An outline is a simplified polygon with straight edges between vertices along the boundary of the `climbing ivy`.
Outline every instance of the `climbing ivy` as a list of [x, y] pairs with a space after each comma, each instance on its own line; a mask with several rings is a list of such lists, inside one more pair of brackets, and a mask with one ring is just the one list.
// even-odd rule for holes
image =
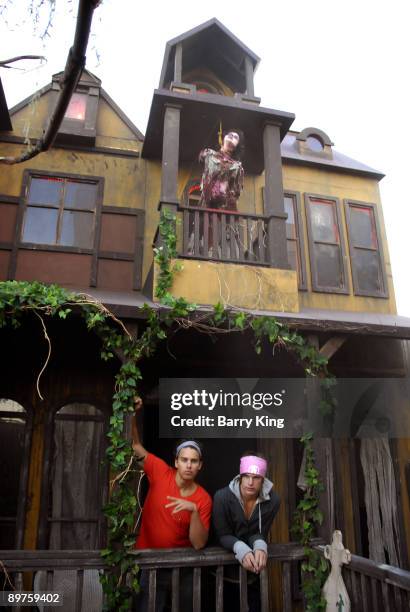
[[[0, 328], [8, 323], [14, 327], [20, 325], [24, 312], [35, 312], [41, 320], [46, 339], [45, 317], [58, 317], [63, 320], [77, 312], [84, 320], [88, 329], [96, 332], [101, 340], [101, 359], [110, 360], [117, 354], [122, 354], [122, 364], [115, 378], [115, 388], [109, 425], [107, 457], [113, 479], [110, 484], [110, 500], [104, 510], [108, 525], [108, 545], [101, 553], [109, 568], [101, 577], [105, 598], [105, 610], [119, 612], [129, 610], [131, 594], [139, 589], [135, 557], [131, 554], [135, 541], [135, 520], [137, 501], [133, 487], [136, 468], [130, 442], [124, 438], [124, 418], [134, 412], [134, 401], [142, 375], [138, 364], [155, 353], [158, 345], [175, 325], [184, 323], [201, 331], [212, 333], [243, 332], [251, 329], [256, 353], [261, 353], [263, 344], [267, 339], [274, 351], [277, 346], [293, 351], [303, 365], [307, 376], [321, 376], [326, 382], [327, 360], [299, 334], [271, 316], [256, 317], [243, 311], [227, 311], [221, 303], [216, 304], [211, 312], [198, 321], [190, 316], [197, 306], [180, 297], [176, 298], [171, 293], [174, 276], [182, 267], [177, 260], [176, 239], [176, 219], [173, 213], [166, 209], [161, 212], [159, 227], [160, 246], [154, 248], [155, 260], [159, 272], [155, 295], [161, 306], [157, 308], [143, 305], [147, 317], [145, 331], [136, 340], [129, 334], [123, 324], [100, 303], [85, 295], [71, 293], [56, 285], [45, 285], [41, 283], [9, 281], [0, 283]], [[322, 609], [323, 605], [320, 588], [326, 569], [318, 553], [307, 546], [316, 526], [322, 521], [317, 501], [320, 485], [309, 437], [301, 439], [307, 451], [306, 474], [308, 487], [295, 516], [295, 528], [300, 542], [305, 546], [306, 560], [303, 566], [303, 586], [308, 610]], [[332, 410], [332, 405], [328, 396], [324, 396], [322, 411]], [[332, 386], [324, 383], [328, 392]]]

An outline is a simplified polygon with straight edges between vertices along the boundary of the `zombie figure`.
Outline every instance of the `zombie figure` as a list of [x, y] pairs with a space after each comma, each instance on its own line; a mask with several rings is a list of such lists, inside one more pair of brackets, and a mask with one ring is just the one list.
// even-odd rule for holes
[[209, 208], [220, 208], [230, 210], [237, 210], [237, 201], [243, 188], [243, 181], [244, 173], [241, 161], [239, 160], [240, 152], [243, 147], [243, 136], [236, 131], [230, 131], [224, 134], [223, 143], [220, 150], [216, 151], [209, 148], [202, 150], [199, 156], [199, 161], [204, 163], [204, 171], [202, 176], [201, 189], [202, 193], [200, 205]]

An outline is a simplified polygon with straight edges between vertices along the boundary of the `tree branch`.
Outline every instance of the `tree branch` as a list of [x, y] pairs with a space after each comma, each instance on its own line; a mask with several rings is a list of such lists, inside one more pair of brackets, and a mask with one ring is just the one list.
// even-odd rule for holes
[[7, 68], [11, 68], [11, 66], [7, 65], [21, 60], [32, 59], [36, 59], [43, 60], [47, 59], [43, 56], [35, 55], [21, 55], [5, 60], [1, 60], [0, 63], [0, 67]]
[[75, 90], [85, 65], [86, 58], [85, 54], [91, 27], [92, 18], [94, 10], [99, 4], [101, 0], [80, 0], [78, 9], [76, 29], [73, 45], [69, 51], [66, 64], [65, 69], [60, 82], [61, 90], [56, 106], [51, 116], [46, 130], [43, 136], [34, 147], [31, 147], [18, 157], [0, 157], [0, 163], [11, 165], [24, 162], [36, 156], [40, 153], [48, 150], [52, 145], [56, 137], [69, 104], [72, 94]]

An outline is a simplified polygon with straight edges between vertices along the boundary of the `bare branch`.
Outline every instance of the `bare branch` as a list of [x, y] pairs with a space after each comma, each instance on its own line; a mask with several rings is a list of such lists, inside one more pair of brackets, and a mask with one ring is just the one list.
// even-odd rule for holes
[[12, 165], [11, 164], [21, 163], [28, 160], [49, 149], [52, 145], [56, 137], [69, 104], [72, 94], [75, 90], [85, 65], [86, 57], [85, 57], [94, 9], [100, 4], [100, 0], [80, 0], [78, 9], [77, 20], [74, 42], [68, 54], [66, 65], [60, 82], [61, 88], [60, 94], [55, 108], [51, 116], [45, 133], [35, 146], [30, 148], [18, 157], [0, 157], [0, 163]]
[[0, 60], [0, 67], [6, 68], [10, 68], [12, 67], [7, 65], [21, 60], [32, 59], [36, 59], [43, 60], [47, 59], [43, 56], [35, 55], [21, 55], [5, 60]]

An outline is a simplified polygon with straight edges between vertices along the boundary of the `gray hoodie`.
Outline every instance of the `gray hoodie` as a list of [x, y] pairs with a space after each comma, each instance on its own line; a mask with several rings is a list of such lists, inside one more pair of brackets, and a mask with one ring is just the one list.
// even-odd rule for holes
[[213, 513], [213, 521], [216, 533], [222, 546], [234, 552], [237, 560], [241, 562], [247, 553], [258, 550], [267, 551], [267, 536], [273, 520], [279, 508], [280, 502], [279, 496], [273, 490], [273, 484], [268, 478], [264, 478], [262, 487], [254, 509], [248, 520], [245, 516], [244, 505], [240, 493], [240, 475], [238, 475], [230, 482], [229, 486], [217, 491], [214, 498]]

